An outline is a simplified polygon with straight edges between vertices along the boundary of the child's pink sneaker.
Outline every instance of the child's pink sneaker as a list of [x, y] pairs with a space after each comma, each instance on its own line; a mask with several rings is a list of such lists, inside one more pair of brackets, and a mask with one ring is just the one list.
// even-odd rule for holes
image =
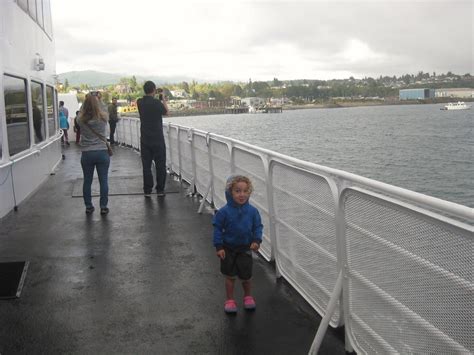
[[256, 304], [254, 298], [251, 296], [245, 296], [244, 299], [244, 308], [247, 310], [254, 310], [256, 308]]
[[225, 301], [224, 309], [226, 313], [236, 313], [237, 311], [237, 305], [234, 299], [229, 299]]

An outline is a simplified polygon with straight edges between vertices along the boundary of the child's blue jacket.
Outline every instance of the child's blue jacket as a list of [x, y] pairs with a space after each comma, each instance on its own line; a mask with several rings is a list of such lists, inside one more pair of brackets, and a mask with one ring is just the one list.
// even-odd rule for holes
[[213, 219], [214, 232], [213, 237], [213, 243], [217, 251], [223, 248], [224, 245], [232, 249], [244, 250], [248, 250], [252, 242], [261, 243], [263, 227], [260, 215], [258, 211], [254, 206], [250, 205], [249, 201], [242, 205], [236, 204], [233, 200], [230, 192], [226, 190], [226, 194], [227, 204], [218, 210]]

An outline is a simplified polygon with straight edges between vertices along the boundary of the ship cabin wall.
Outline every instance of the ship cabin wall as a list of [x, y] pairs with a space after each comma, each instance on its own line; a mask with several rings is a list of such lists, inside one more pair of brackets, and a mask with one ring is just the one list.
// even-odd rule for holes
[[[56, 69], [53, 33], [52, 32], [50, 0], [1, 0], [0, 5], [0, 43], [1, 47], [0, 66], [0, 88], [1, 92], [0, 101], [0, 162], [4, 162], [18, 154], [26, 152], [35, 146], [44, 144], [57, 133], [57, 95], [55, 89], [55, 81]], [[35, 138], [33, 118], [37, 116], [39, 106], [43, 120], [42, 133]], [[15, 93], [11, 94], [12, 88], [16, 89]], [[36, 108], [32, 106], [38, 104]]]
[[57, 118], [57, 94], [55, 88], [55, 48], [51, 20], [50, 0], [0, 0], [0, 180], [0, 218], [19, 205], [35, 191], [47, 178], [61, 160], [61, 149]]

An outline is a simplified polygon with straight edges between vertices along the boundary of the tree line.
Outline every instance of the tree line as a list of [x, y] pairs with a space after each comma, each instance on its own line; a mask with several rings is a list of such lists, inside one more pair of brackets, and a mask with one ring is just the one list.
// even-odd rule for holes
[[[322, 80], [287, 80], [281, 81], [275, 78], [271, 81], [260, 81], [236, 82], [226, 81], [214, 83], [201, 83], [196, 81], [167, 84], [162, 86], [166, 95], [171, 99], [176, 99], [171, 92], [179, 90], [187, 94], [189, 98], [201, 101], [213, 100], [228, 101], [233, 97], [289, 98], [295, 102], [302, 101], [313, 101], [324, 100], [337, 97], [378, 97], [382, 98], [397, 97], [400, 89], [407, 88], [427, 87], [432, 88], [451, 88], [455, 87], [474, 88], [474, 77], [469, 74], [457, 75], [450, 72], [445, 74], [427, 73], [421, 71], [416, 74], [407, 74], [400, 76], [381, 76], [377, 78], [366, 77], [362, 79], [356, 79], [352, 77], [348, 79]], [[138, 82], [135, 76], [121, 78], [119, 83], [100, 87], [90, 87], [84, 83], [75, 88], [79, 93], [88, 91], [92, 89], [103, 89], [105, 95], [104, 99], [108, 100], [112, 96], [131, 101], [135, 100], [143, 95], [142, 82]], [[66, 81], [58, 90], [66, 92], [73, 88]]]

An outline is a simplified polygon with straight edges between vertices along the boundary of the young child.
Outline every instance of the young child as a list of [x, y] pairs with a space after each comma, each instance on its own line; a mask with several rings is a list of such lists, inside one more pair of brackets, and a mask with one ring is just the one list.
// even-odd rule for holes
[[237, 313], [237, 307], [234, 297], [234, 291], [235, 277], [238, 276], [241, 281], [244, 292], [244, 309], [252, 310], [256, 308], [255, 300], [251, 295], [252, 259], [252, 251], [258, 251], [262, 238], [263, 227], [260, 215], [257, 209], [248, 202], [253, 189], [251, 181], [245, 176], [238, 175], [229, 177], [227, 181], [225, 192], [227, 204], [217, 211], [213, 219], [214, 232], [213, 241], [217, 256], [221, 259], [220, 269], [225, 278], [226, 299], [224, 309], [226, 313]]

